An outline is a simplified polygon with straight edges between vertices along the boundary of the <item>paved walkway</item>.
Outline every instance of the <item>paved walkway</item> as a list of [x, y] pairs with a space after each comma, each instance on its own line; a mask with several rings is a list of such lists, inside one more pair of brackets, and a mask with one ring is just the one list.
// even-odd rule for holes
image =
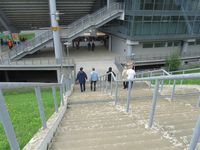
[[[85, 72], [89, 75], [93, 67], [96, 68], [96, 72], [97, 70], [99, 74], [105, 74], [105, 73], [108, 69], [108, 67], [112, 67], [114, 72], [118, 73], [118, 70], [115, 65], [114, 62], [115, 57], [119, 55], [118, 54], [111, 52], [103, 46], [96, 46], [95, 51], [88, 51], [87, 47], [80, 47], [80, 49], [73, 48], [69, 48], [69, 57], [75, 60], [76, 66], [76, 71], [79, 71], [80, 67], [83, 67]], [[35, 54], [26, 56], [24, 59], [31, 58], [54, 58], [54, 52], [52, 48], [46, 48], [42, 50], [41, 50], [36, 53]], [[66, 50], [64, 51], [63, 52], [63, 57], [67, 57], [67, 50]]]
[[83, 67], [86, 73], [89, 74], [91, 71], [93, 67], [97, 69], [95, 70], [100, 74], [105, 74], [109, 67], [112, 67], [115, 72], [118, 72], [118, 70], [115, 65], [114, 62], [115, 56], [117, 56], [117, 54], [111, 52], [106, 49], [105, 47], [101, 46], [97, 46], [94, 52], [90, 51], [87, 50], [87, 47], [85, 47], [78, 49], [71, 49], [70, 52], [70, 58], [74, 58], [74, 59], [76, 63], [76, 71], [78, 71], [80, 67]]

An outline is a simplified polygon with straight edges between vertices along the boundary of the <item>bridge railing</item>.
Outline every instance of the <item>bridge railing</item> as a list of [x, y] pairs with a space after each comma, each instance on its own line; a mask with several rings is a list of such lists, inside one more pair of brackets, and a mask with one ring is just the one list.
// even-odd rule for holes
[[168, 72], [173, 75], [178, 74], [186, 74], [194, 72], [198, 72], [196, 73], [200, 72], [200, 68], [193, 68], [191, 69], [187, 69], [174, 71]]
[[[141, 55], [127, 56], [119, 56], [115, 57], [115, 63], [118, 64], [124, 64], [129, 60], [133, 60], [137, 62], [144, 61], [144, 62], [153, 61], [159, 61], [164, 60], [164, 61], [171, 56], [169, 55], [171, 54], [166, 54], [158, 53], [156, 54]], [[189, 58], [188, 59], [192, 57], [193, 58], [200, 58], [200, 52], [189, 52], [185, 53], [182, 57], [181, 55], [181, 59], [185, 59]]]
[[[24, 65], [22, 66], [26, 65], [24, 66], [29, 65], [34, 65], [32, 66], [37, 65], [59, 65], [61, 64], [57, 64], [56, 60], [51, 58], [35, 58], [31, 59], [27, 59], [17, 60], [19, 61], [6, 62], [3, 64], [1, 65], [3, 66], [10, 65], [8, 66], [13, 65], [15, 66], [20, 65]], [[74, 59], [69, 58], [67, 57], [63, 57], [62, 60], [62, 64], [64, 65], [68, 64], [66, 65], [71, 65], [75, 64], [75, 63]]]
[[[131, 92], [134, 92], [134, 83], [138, 81], [146, 82], [145, 81], [151, 82], [153, 81], [155, 83], [152, 97], [152, 100], [150, 112], [148, 118], [148, 127], [151, 128], [153, 124], [154, 116], [156, 108], [156, 102], [158, 98], [159, 89], [160, 83], [166, 80], [173, 80], [174, 82], [173, 86], [172, 87], [172, 91], [170, 97], [171, 100], [173, 100], [175, 93], [176, 84], [176, 80], [179, 80], [184, 79], [182, 80], [189, 79], [200, 79], [200, 73], [185, 74], [177, 75], [171, 75], [164, 71], [166, 75], [166, 76], [160, 75], [162, 76], [151, 76], [135, 78], [134, 80], [122, 80], [117, 77], [114, 76], [113, 73], [110, 73], [112, 77], [112, 78], [111, 82], [108, 82], [107, 79], [108, 74], [102, 75], [99, 80], [100, 81], [99, 86], [101, 90], [102, 91], [111, 94], [114, 100], [114, 104], [117, 105], [119, 102], [120, 97], [119, 96], [119, 86], [122, 85], [122, 82], [128, 82], [128, 87], [126, 99], [125, 105], [125, 109], [124, 111], [128, 113], [129, 112], [129, 108], [130, 102], [134, 95], [135, 94], [131, 95]], [[200, 130], [200, 118], [197, 122], [197, 124], [193, 133], [193, 136], [190, 145], [190, 149], [188, 150], [194, 150], [198, 142], [200, 135], [199, 128]], [[200, 97], [197, 101], [197, 107], [200, 107]]]
[[[74, 22], [66, 27], [68, 29], [65, 29], [61, 30], [62, 37], [63, 36], [67, 36], [65, 37], [70, 38], [94, 25], [98, 25], [99, 24], [103, 21], [114, 15], [119, 12], [122, 12], [123, 8], [123, 4], [119, 3], [113, 3], [108, 7], [110, 8], [104, 7], [89, 15], [87, 15]], [[11, 61], [11, 60], [19, 55], [24, 55], [22, 54], [26, 52], [30, 52], [34, 49], [46, 42], [47, 42], [53, 38], [53, 35], [51, 30], [46, 30], [48, 31], [43, 32], [35, 38], [31, 40], [25, 41], [13, 47], [11, 51], [7, 53], [6, 53], [2, 56], [1, 57], [0, 63], [3, 63]]]
[[[195, 68], [191, 69], [187, 69], [174, 71], [168, 72], [172, 75], [181, 74], [185, 74], [194, 73], [192, 72], [196, 73], [200, 72], [200, 68]], [[181, 78], [180, 83], [181, 86], [183, 84], [183, 80]], [[171, 84], [170, 80], [169, 83], [170, 84]]]
[[36, 37], [30, 40], [25, 41], [20, 43], [20, 44], [14, 46], [8, 53], [4, 53], [0, 58], [0, 62], [1, 64], [10, 62], [11, 60], [12, 59], [23, 53], [31, 51], [32, 49], [37, 47], [53, 38], [53, 35], [51, 30], [46, 30], [48, 31], [41, 31], [41, 34], [40, 34]]
[[64, 100], [64, 96], [67, 94], [68, 90], [69, 92], [72, 88], [74, 78], [72, 77], [62, 75], [60, 83], [27, 83], [19, 82], [21, 83], [11, 82], [1, 82], [0, 85], [0, 121], [2, 122], [5, 133], [7, 137], [8, 141], [10, 145], [10, 149], [15, 150], [19, 150], [20, 148], [19, 144], [17, 140], [15, 132], [11, 121], [10, 116], [8, 112], [8, 107], [7, 109], [6, 104], [3, 91], [1, 91], [7, 89], [26, 88], [30, 88], [34, 87], [35, 91], [36, 98], [37, 100], [38, 108], [43, 129], [46, 129], [47, 127], [47, 122], [44, 110], [44, 107], [41, 94], [41, 88], [45, 87], [46, 88], [52, 88], [52, 95], [54, 103], [55, 111], [56, 112], [58, 112], [59, 111], [57, 98], [59, 98], [56, 95], [56, 88], [58, 88], [60, 93], [61, 102], [61, 106], [63, 106], [65, 102]]
[[80, 33], [91, 26], [96, 25], [97, 25], [104, 20], [109, 17], [123, 9], [123, 4], [119, 3], [112, 3], [108, 9], [106, 6], [91, 14], [85, 16], [72, 23], [67, 26], [67, 30], [62, 30], [63, 34], [66, 34], [62, 36], [67, 36], [67, 38], [69, 38], [79, 33]]

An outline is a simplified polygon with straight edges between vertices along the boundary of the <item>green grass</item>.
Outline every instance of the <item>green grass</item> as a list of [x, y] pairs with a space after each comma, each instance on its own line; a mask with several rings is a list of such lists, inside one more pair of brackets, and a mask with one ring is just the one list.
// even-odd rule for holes
[[[12, 123], [17, 137], [17, 139], [20, 145], [20, 149], [22, 149], [28, 142], [38, 130], [42, 126], [39, 114], [37, 102], [34, 89], [26, 89], [21, 89], [9, 90], [3, 91], [5, 100], [6, 102], [7, 109], [11, 118]], [[47, 89], [42, 89], [41, 91], [43, 103], [45, 111], [45, 115], [47, 119], [53, 114], [55, 110], [54, 105], [53, 99], [52, 92], [51, 88]], [[9, 144], [5, 135], [4, 130], [2, 126], [2, 124], [0, 124], [0, 150], [8, 150], [10, 149]], [[56, 95], [57, 95], [58, 104], [60, 104], [60, 94], [58, 90], [57, 91]]]
[[30, 40], [34, 38], [35, 38], [35, 33], [20, 33], [19, 36], [20, 38], [24, 38], [28, 40]]
[[[183, 79], [185, 80], [180, 81], [182, 80], [176, 80], [176, 84], [181, 84], [182, 81], [182, 84], [187, 85], [200, 85], [200, 79]], [[165, 80], [164, 84], [165, 82], [165, 84], [169, 84], [169, 81], [170, 80]], [[172, 80], [170, 81], [171, 83], [170, 84], [173, 84], [174, 81]]]
[[[24, 38], [28, 40], [30, 40], [34, 38], [35, 38], [35, 33], [33, 32], [31, 33], [19, 33], [19, 38], [22, 38], [20, 39]], [[5, 39], [11, 39], [11, 35], [10, 34], [8, 35], [3, 35], [2, 38]]]
[[[179, 85], [177, 84], [181, 84], [181, 81], [183, 85], [200, 85], [200, 79], [183, 79], [185, 80], [180, 81], [182, 80], [176, 80], [176, 84]], [[165, 80], [164, 83], [166, 85], [170, 83], [170, 85], [173, 85], [174, 80], [171, 80], [169, 83], [169, 80]], [[152, 84], [155, 84], [155, 81], [152, 81]]]
[[[182, 81], [180, 80], [176, 80], [176, 84], [192, 85], [200, 85], [200, 79], [183, 79]], [[192, 71], [185, 71], [184, 74], [185, 74], [194, 73], [199, 73], [199, 70], [194, 70]], [[182, 72], [175, 72], [173, 75], [183, 74]], [[169, 80], [165, 80], [164, 83], [165, 84], [169, 84]], [[173, 84], [174, 81], [172, 80], [171, 79], [170, 84]], [[152, 81], [152, 84], [155, 84], [155, 81]]]

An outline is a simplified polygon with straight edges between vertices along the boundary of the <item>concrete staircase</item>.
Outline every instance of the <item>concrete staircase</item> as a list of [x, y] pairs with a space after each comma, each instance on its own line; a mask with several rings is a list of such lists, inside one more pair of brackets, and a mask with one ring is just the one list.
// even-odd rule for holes
[[[71, 41], [76, 38], [80, 36], [84, 33], [87, 32], [92, 29], [96, 29], [107, 23], [112, 20], [118, 18], [123, 20], [124, 16], [123, 5], [119, 3], [111, 3], [113, 4], [108, 7], [106, 6], [91, 14], [89, 14], [75, 21], [67, 26], [66, 29], [61, 29], [60, 32], [60, 38], [65, 41]], [[42, 33], [33, 39], [29, 41], [24, 42], [19, 45], [12, 48], [12, 51], [8, 51], [8, 52], [1, 56], [0, 63], [5, 64], [9, 63], [12, 60], [17, 60], [25, 56], [25, 55], [32, 54], [44, 47], [53, 39], [53, 34], [51, 30], [46, 30], [48, 31], [42, 31]]]
[[[181, 95], [176, 97], [173, 101], [171, 101], [167, 98], [161, 97], [158, 98], [155, 115], [154, 120], [154, 125], [152, 129], [153, 130], [159, 134], [162, 138], [167, 139], [174, 145], [179, 147], [182, 149], [186, 149], [190, 143], [193, 132], [193, 128], [194, 128], [197, 120], [200, 113], [200, 108], [195, 106], [198, 98], [198, 96]], [[145, 126], [147, 122], [150, 111], [151, 103], [151, 99], [147, 100], [135, 99], [131, 104], [131, 111], [130, 113], [139, 120], [141, 125]], [[191, 89], [181, 89], [182, 90], [176, 90], [176, 93], [183, 93], [182, 91], [184, 90], [184, 94], [185, 93], [189, 92], [190, 94]], [[135, 93], [138, 93], [136, 89]], [[194, 90], [193, 88], [193, 92], [195, 92]]]
[[[87, 85], [86, 92], [81, 93], [78, 85], [76, 85], [73, 95], [68, 99], [70, 104], [57, 132], [49, 147], [49, 150], [116, 150], [134, 150], [132, 149], [141, 150], [182, 150], [183, 146], [176, 145], [172, 143], [169, 139], [163, 137], [161, 132], [157, 131], [153, 128], [154, 129], [146, 129], [144, 125], [145, 125], [145, 117], [148, 113], [148, 109], [150, 101], [148, 100], [142, 100], [134, 101], [132, 107], [132, 111], [127, 114], [122, 111], [122, 104], [115, 108], [113, 105], [112, 98], [105, 94], [100, 93], [98, 90], [95, 92], [89, 90], [89, 85]], [[151, 94], [151, 90], [140, 82], [138, 87], [144, 87], [145, 92], [149, 91]], [[126, 93], [126, 90], [120, 90], [122, 94], [122, 92]], [[142, 91], [144, 89], [137, 88], [138, 90]], [[136, 102], [139, 105], [135, 105]], [[164, 107], [164, 104], [160, 106]], [[170, 119], [165, 121], [171, 121]]]
[[[155, 111], [154, 125], [152, 129], [159, 133], [162, 137], [167, 139], [174, 145], [176, 145], [180, 147], [185, 148], [187, 147], [191, 139], [191, 136], [193, 132], [193, 130], [192, 130], [195, 126], [200, 110], [199, 108], [193, 108], [190, 106], [186, 104], [182, 104], [177, 102], [170, 102], [166, 100], [162, 99], [161, 98], [157, 104], [156, 113]], [[132, 103], [132, 111], [131, 113], [138, 119], [136, 120], [140, 120], [141, 125], [146, 125], [147, 121], [149, 115], [151, 102], [149, 102], [143, 100], [139, 100], [141, 101], [136, 101]]]

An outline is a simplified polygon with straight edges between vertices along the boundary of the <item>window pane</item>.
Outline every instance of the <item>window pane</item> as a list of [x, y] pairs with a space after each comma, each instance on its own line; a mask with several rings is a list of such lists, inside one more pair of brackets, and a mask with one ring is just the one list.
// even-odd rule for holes
[[143, 43], [143, 48], [153, 48], [153, 43]]
[[179, 41], [175, 41], [174, 44], [174, 46], [179, 46], [180, 44], [180, 42]]
[[165, 47], [165, 42], [156, 42], [154, 46], [155, 47]]
[[172, 47], [172, 42], [168, 42], [167, 46], [170, 47]]

